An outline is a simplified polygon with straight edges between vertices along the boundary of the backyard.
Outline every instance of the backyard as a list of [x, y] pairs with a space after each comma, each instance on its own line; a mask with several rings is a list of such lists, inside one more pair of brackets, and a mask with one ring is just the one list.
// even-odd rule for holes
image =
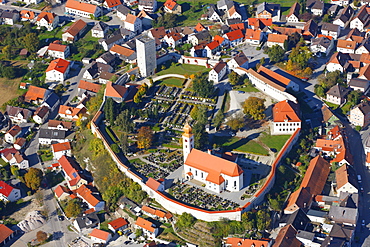
[[264, 132], [263, 132], [259, 138], [259, 140], [269, 147], [271, 149], [276, 149], [278, 153], [279, 152], [286, 142], [289, 139], [290, 135], [276, 135], [272, 136]]
[[248, 139], [249, 138], [229, 137], [220, 137], [216, 136], [214, 142], [218, 145], [223, 147], [227, 150], [232, 151], [232, 150], [249, 153], [260, 155], [264, 155], [267, 156], [268, 154], [268, 150], [267, 150], [260, 144], [256, 141]]
[[197, 72], [207, 72], [211, 69], [209, 69], [203, 66], [194, 65], [182, 64], [173, 64], [168, 68], [164, 69], [157, 73], [157, 75], [174, 74], [178, 74], [185, 75], [185, 74], [189, 75], [193, 74]]

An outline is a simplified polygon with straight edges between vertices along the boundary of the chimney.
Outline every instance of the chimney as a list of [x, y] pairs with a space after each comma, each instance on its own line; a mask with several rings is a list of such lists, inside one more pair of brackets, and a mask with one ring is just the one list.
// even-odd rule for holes
[[212, 154], [212, 150], [210, 149], [207, 150], [208, 154]]

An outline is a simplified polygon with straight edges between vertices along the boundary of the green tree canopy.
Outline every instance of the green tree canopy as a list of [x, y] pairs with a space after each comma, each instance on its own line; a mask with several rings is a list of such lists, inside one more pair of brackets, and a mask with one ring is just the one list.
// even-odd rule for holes
[[226, 124], [233, 130], [238, 130], [244, 126], [245, 124], [244, 118], [243, 114], [234, 114], [234, 115], [230, 117]]
[[298, 46], [294, 48], [293, 48], [289, 56], [289, 61], [290, 59], [293, 63], [297, 65], [300, 70], [305, 69], [307, 66], [308, 68], [308, 62], [311, 57], [312, 57], [312, 53], [307, 46]]
[[283, 60], [284, 59], [285, 51], [280, 45], [275, 45], [271, 47], [266, 49], [265, 53], [269, 56], [270, 60], [270, 62], [279, 62]]
[[204, 149], [209, 143], [209, 139], [208, 134], [205, 129], [205, 125], [201, 123], [197, 122], [194, 126], [193, 128], [194, 140], [194, 147], [197, 149]]
[[244, 113], [248, 115], [250, 117], [256, 120], [261, 120], [266, 117], [265, 116], [264, 112], [266, 109], [265, 104], [264, 106], [265, 99], [263, 99], [255, 97], [249, 97], [243, 104], [243, 109]]
[[223, 122], [225, 117], [224, 116], [223, 112], [220, 109], [215, 116], [212, 121], [216, 128], [219, 128]]
[[231, 85], [235, 85], [239, 84], [241, 80], [241, 76], [236, 73], [237, 72], [231, 71], [228, 76], [228, 79]]
[[154, 21], [152, 21], [152, 26], [156, 28], [161, 27], [163, 26], [165, 29], [175, 27], [176, 25], [177, 19], [177, 15], [175, 14], [169, 13], [165, 13], [165, 14], [159, 17]]
[[76, 199], [71, 199], [73, 200], [69, 200], [64, 210], [67, 217], [69, 218], [73, 217], [77, 217], [82, 211], [81, 203]]
[[190, 214], [185, 212], [186, 213], [181, 214], [178, 218], [178, 220], [176, 224], [179, 228], [188, 228], [193, 226], [196, 222], [197, 221], [195, 217]]
[[24, 46], [28, 51], [32, 53], [37, 51], [38, 47], [39, 47], [39, 43], [40, 41], [37, 34], [35, 33], [29, 33], [23, 38], [24, 44]]
[[31, 167], [24, 177], [26, 186], [32, 190], [36, 190], [40, 187], [43, 174], [41, 170], [40, 169]]
[[208, 80], [207, 75], [206, 73], [196, 73], [196, 74], [193, 80], [193, 88], [195, 92], [199, 94], [200, 97], [203, 97], [208, 98], [212, 96], [214, 92], [214, 87], [213, 82]]

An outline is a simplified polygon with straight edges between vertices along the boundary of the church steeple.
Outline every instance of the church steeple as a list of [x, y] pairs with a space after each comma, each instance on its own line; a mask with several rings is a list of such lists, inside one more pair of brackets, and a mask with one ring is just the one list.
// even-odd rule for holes
[[194, 137], [192, 132], [192, 128], [187, 122], [183, 128], [184, 132], [182, 136], [183, 146], [183, 150], [184, 162], [185, 162], [187, 157], [190, 153], [192, 148], [194, 148]]

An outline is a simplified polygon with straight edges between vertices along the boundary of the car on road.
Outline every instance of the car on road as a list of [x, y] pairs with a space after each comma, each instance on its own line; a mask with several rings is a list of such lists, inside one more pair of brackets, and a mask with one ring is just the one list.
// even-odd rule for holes
[[242, 94], [246, 93], [243, 91], [238, 91], [238, 93]]
[[362, 220], [361, 225], [363, 227], [367, 226], [366, 225], [365, 220]]
[[62, 215], [58, 216], [58, 220], [61, 221], [65, 220], [64, 219], [64, 216], [60, 216]]

